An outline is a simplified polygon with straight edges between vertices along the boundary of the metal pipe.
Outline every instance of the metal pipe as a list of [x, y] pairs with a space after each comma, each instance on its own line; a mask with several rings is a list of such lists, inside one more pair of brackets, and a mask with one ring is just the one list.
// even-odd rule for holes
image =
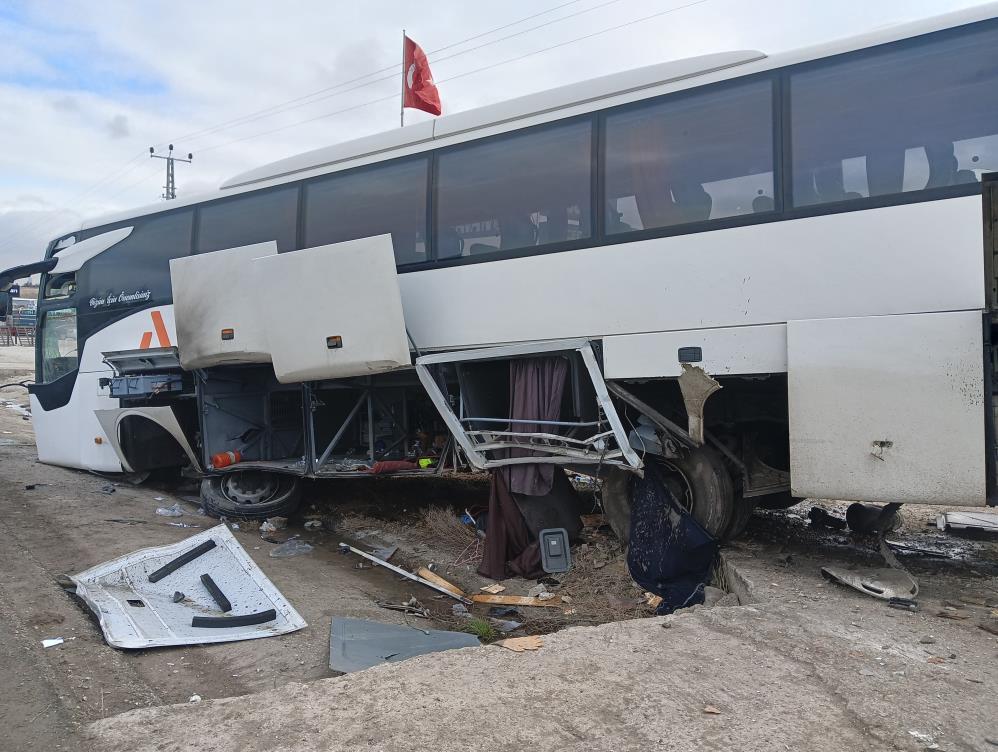
[[321, 469], [328, 460], [334, 448], [353, 420], [364, 401], [367, 395], [366, 389], [360, 396], [348, 415], [330, 442], [322, 455], [319, 459], [316, 466], [316, 470]]
[[527, 419], [492, 418], [474, 417], [468, 417], [459, 419], [463, 422], [474, 422], [507, 423], [546, 425], [580, 427], [588, 427], [601, 425], [600, 421], [586, 422], [556, 421]]

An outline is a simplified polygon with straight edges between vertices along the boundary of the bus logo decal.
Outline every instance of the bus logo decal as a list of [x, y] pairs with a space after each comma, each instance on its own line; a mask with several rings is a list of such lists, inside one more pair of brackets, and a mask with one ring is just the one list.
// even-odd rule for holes
[[[161, 312], [157, 310], [151, 311], [151, 316], [158, 343], [160, 347], [171, 347], [171, 342]], [[153, 331], [146, 331], [142, 335], [139, 347], [141, 349], [149, 349], [151, 346]]]

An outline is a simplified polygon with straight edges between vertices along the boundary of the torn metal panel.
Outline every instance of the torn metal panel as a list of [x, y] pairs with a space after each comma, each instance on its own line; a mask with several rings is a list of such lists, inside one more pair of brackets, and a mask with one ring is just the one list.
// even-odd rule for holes
[[178, 443], [190, 461], [193, 467], [200, 472], [204, 471], [202, 464], [190, 444], [171, 407], [167, 406], [144, 406], [141, 407], [118, 408], [94, 411], [95, 416], [103, 429], [121, 464], [126, 472], [136, 472], [129, 463], [121, 445], [119, 427], [122, 420], [130, 416], [144, 418], [158, 425], [169, 433]]
[[459, 648], [481, 646], [478, 638], [469, 633], [435, 630], [425, 630], [415, 627], [389, 624], [359, 619], [335, 617], [331, 621], [329, 666], [332, 670], [347, 673], [362, 670], [385, 663], [399, 662], [415, 656]]
[[[236, 641], [272, 636], [298, 630], [306, 626], [305, 621], [256, 565], [225, 525], [219, 525], [175, 544], [140, 550], [104, 563], [71, 577], [78, 594], [97, 616], [108, 645], [129, 649]], [[274, 619], [264, 623], [206, 629], [192, 626], [194, 618], [259, 615], [274, 609]], [[151, 583], [150, 576], [183, 555], [204, 546], [211, 540], [216, 544]], [[230, 603], [231, 610], [223, 615], [217, 602], [200, 579], [207, 572]], [[178, 592], [186, 596], [177, 601], [174, 596]]]
[[706, 401], [712, 394], [722, 388], [716, 380], [707, 374], [702, 367], [682, 362], [682, 375], [677, 379], [688, 415], [688, 433], [697, 446], [702, 446], [704, 442], [704, 427], [703, 412]]
[[[471, 464], [479, 470], [516, 464], [625, 465], [635, 469], [642, 467], [641, 459], [628, 443], [628, 436], [612, 402], [591, 346], [587, 339], [529, 343], [421, 356], [416, 361], [417, 374], [428, 395]], [[495, 423], [504, 428], [509, 426], [508, 416], [501, 418], [475, 417], [459, 418], [431, 372], [429, 366], [451, 363], [457, 364], [488, 360], [501, 361], [537, 355], [578, 352], [592, 384], [602, 419], [596, 422], [530, 420], [531, 424], [556, 426], [569, 429], [590, 428], [601, 425], [604, 419], [608, 429], [584, 438], [539, 431], [535, 432], [480, 428], [471, 428], [472, 424]], [[506, 457], [506, 449], [526, 449], [534, 451], [535, 455], [524, 457]]]

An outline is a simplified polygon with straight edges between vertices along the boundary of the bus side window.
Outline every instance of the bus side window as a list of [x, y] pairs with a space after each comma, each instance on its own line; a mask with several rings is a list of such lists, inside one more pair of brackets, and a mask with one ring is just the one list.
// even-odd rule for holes
[[426, 193], [428, 160], [421, 157], [336, 173], [305, 183], [305, 248], [391, 233], [397, 265], [417, 263], [427, 260], [426, 247]]
[[586, 119], [458, 146], [439, 152], [437, 166], [437, 258], [480, 255], [559, 243], [590, 237], [591, 121]]
[[278, 252], [294, 250], [296, 246], [298, 201], [298, 186], [290, 186], [274, 190], [258, 191], [240, 195], [233, 198], [209, 203], [202, 206], [199, 213], [196, 253], [202, 253], [254, 244], [269, 241], [276, 241]]
[[790, 77], [791, 127], [794, 205], [803, 206], [977, 183], [982, 172], [998, 169], [998, 73], [994, 51], [998, 43], [998, 24], [990, 23], [970, 33], [936, 35], [879, 51], [866, 51], [840, 59], [806, 65]]
[[607, 115], [605, 140], [606, 232], [610, 235], [636, 230], [674, 226], [774, 210], [774, 167], [771, 80], [745, 82], [612, 111]]

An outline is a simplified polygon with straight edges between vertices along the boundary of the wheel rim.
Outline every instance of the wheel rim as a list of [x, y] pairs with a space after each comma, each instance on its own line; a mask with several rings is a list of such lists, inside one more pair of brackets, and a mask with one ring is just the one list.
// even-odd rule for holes
[[229, 500], [236, 503], [251, 505], [257, 505], [269, 502], [278, 494], [281, 486], [279, 477], [272, 473], [249, 471], [241, 471], [224, 474], [221, 481], [221, 490], [224, 496]]

